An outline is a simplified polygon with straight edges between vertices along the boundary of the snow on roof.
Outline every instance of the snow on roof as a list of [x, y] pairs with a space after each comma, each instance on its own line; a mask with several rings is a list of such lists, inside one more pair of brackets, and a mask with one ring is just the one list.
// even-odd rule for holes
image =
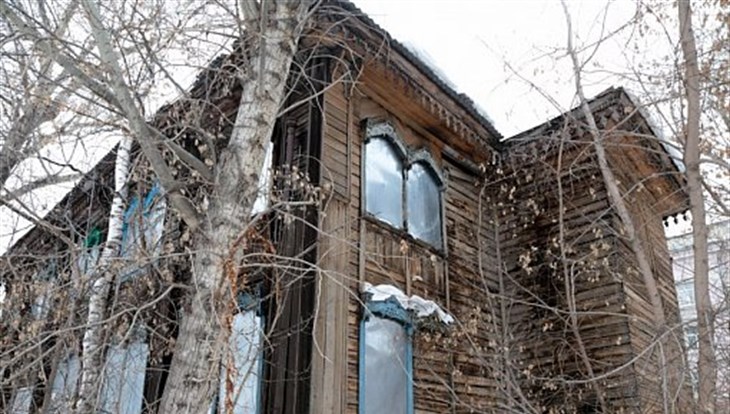
[[458, 94], [460, 98], [470, 105], [477, 113], [491, 124], [494, 125], [494, 121], [488, 114], [484, 108], [472, 100], [466, 93], [462, 92], [450, 78], [446, 75], [444, 70], [437, 65], [434, 58], [426, 51], [420, 47], [410, 42], [402, 42], [401, 44], [423, 64], [446, 86]]
[[447, 86], [453, 90], [458, 92], [458, 89], [455, 84], [451, 81], [442, 69], [436, 64], [434, 58], [426, 51], [413, 43], [405, 41], [407, 42], [402, 42], [403, 46], [431, 70], [436, 77]]
[[408, 296], [402, 291], [396, 287], [391, 285], [385, 284], [374, 286], [370, 283], [364, 282], [361, 289], [362, 292], [370, 295], [370, 301], [379, 302], [385, 301], [391, 298], [395, 299], [403, 309], [413, 312], [419, 318], [426, 318], [434, 315], [443, 323], [448, 325], [454, 322], [454, 318], [433, 301], [425, 299], [417, 295]]

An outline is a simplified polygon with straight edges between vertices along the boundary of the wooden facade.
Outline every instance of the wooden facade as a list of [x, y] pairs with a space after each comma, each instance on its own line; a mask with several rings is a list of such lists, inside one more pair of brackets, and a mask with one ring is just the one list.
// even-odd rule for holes
[[[629, 246], [607, 196], [588, 135], [574, 112], [506, 141], [465, 97], [452, 90], [427, 66], [348, 3], [328, 2], [313, 35], [303, 40], [302, 73], [292, 74], [292, 92], [272, 137], [275, 169], [284, 172], [303, 171], [323, 202], [272, 217], [262, 232], [285, 260], [276, 270], [252, 274], [246, 283], [261, 282], [268, 295], [263, 304], [267, 337], [261, 383], [261, 413], [361, 413], [361, 330], [364, 311], [362, 284], [390, 285], [438, 304], [457, 320], [447, 329], [426, 329], [413, 333], [413, 413], [601, 412], [593, 385], [582, 380], [588, 377], [566, 312], [570, 306], [566, 288], [574, 293], [578, 330], [609, 412], [660, 412], [657, 352], [645, 352], [657, 333], [651, 322], [648, 301]], [[631, 205], [644, 247], [648, 248], [670, 322], [678, 321], [676, 297], [661, 219], [687, 209], [679, 173], [634, 103], [620, 88], [599, 96], [590, 103], [606, 134], [611, 164]], [[407, 154], [426, 154], [444, 181], [440, 200], [443, 246], [434, 246], [366, 212], [364, 197], [365, 146], [369, 123], [389, 124]], [[218, 137], [230, 132], [240, 91], [235, 85], [223, 89], [220, 73], [236, 66], [236, 53], [216, 60], [207, 74], [203, 72], [187, 100], [163, 108], [154, 123], [164, 134], [195, 140], [194, 128], [202, 128]], [[153, 412], [164, 375], [170, 348], [161, 345], [148, 364], [145, 411]], [[71, 197], [80, 207], [72, 213], [86, 220], [102, 223], [107, 204], [92, 204], [78, 188]], [[279, 177], [276, 191], [281, 200], [297, 201], [309, 196]], [[5, 265], [13, 267], [19, 250], [35, 239], [52, 237], [40, 227], [27, 235], [7, 257]], [[188, 281], [186, 266], [177, 259], [161, 262], [176, 283]], [[185, 228], [172, 217], [165, 228], [166, 236], [182, 241]], [[182, 292], [157, 309], [173, 318]], [[176, 240], [166, 253], [181, 251], [185, 247]], [[2, 386], [7, 399], [16, 385]], [[83, 212], [93, 205], [94, 217]]]

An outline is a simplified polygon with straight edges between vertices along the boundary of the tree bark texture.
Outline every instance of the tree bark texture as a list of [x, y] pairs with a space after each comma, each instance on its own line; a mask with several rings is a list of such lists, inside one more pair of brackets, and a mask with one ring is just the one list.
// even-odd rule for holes
[[259, 28], [248, 26], [257, 38], [248, 63], [242, 71], [242, 96], [230, 141], [215, 168], [215, 185], [209, 201], [209, 208], [195, 240], [195, 251], [192, 261], [193, 292], [189, 307], [182, 316], [168, 379], [163, 394], [160, 411], [166, 413], [203, 413], [207, 411], [218, 385], [220, 357], [225, 338], [223, 321], [226, 304], [225, 287], [229, 277], [235, 277], [235, 267], [240, 253], [236, 241], [245, 231], [258, 190], [258, 182], [265, 156], [265, 144], [270, 139], [281, 104], [285, 98], [287, 77], [298, 43], [302, 27], [310, 11], [310, 2], [279, 1], [260, 8], [258, 19], [248, 19], [260, 23]]
[[82, 413], [94, 413], [100, 389], [101, 375], [103, 365], [104, 326], [103, 321], [108, 305], [109, 291], [114, 279], [114, 274], [111, 268], [112, 260], [118, 253], [122, 238], [123, 217], [127, 194], [127, 184], [130, 173], [131, 162], [130, 157], [132, 142], [132, 138], [126, 137], [121, 140], [117, 150], [115, 169], [115, 192], [112, 203], [106, 240], [97, 269], [92, 273], [94, 278], [90, 293], [86, 326], [82, 342], [83, 351], [81, 360], [82, 364], [80, 393], [75, 412]]
[[690, 0], [678, 0], [678, 8], [681, 45], [684, 57], [684, 82], [687, 105], [687, 123], [685, 131], [684, 161], [686, 168], [687, 189], [689, 194], [693, 229], [694, 277], [694, 292], [697, 317], [699, 356], [698, 361], [698, 405], [700, 413], [707, 414], [715, 413], [716, 369], [716, 362], [713, 344], [713, 311], [709, 293], [708, 236], [700, 164], [700, 118], [701, 114], [700, 101], [699, 69], [697, 51], [691, 18], [692, 14]]

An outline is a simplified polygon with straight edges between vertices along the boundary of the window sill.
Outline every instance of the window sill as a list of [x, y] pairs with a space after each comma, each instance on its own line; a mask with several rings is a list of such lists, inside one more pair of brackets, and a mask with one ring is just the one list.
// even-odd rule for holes
[[437, 248], [430, 244], [413, 236], [404, 229], [398, 228], [389, 223], [379, 219], [372, 215], [366, 213], [361, 216], [361, 219], [372, 225], [381, 229], [390, 234], [394, 237], [406, 241], [409, 245], [414, 245], [442, 259], [446, 260], [447, 256], [443, 248]]

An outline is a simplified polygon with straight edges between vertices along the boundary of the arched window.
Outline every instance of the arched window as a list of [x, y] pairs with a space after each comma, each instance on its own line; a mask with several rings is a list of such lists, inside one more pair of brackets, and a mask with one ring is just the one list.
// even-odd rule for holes
[[366, 212], [398, 228], [403, 228], [403, 161], [392, 144], [385, 139], [377, 137], [369, 140], [365, 149], [366, 169], [365, 173], [366, 199]]
[[365, 145], [364, 156], [364, 188], [365, 210], [367, 214], [400, 229], [405, 229], [414, 237], [439, 249], [443, 249], [442, 218], [442, 198], [443, 181], [436, 169], [430, 155], [423, 150], [415, 154], [409, 152], [401, 145], [393, 127], [385, 122], [368, 127], [368, 139]]
[[442, 246], [441, 196], [440, 184], [430, 166], [424, 162], [416, 162], [407, 170], [407, 220], [409, 233], [415, 237], [437, 247]]

